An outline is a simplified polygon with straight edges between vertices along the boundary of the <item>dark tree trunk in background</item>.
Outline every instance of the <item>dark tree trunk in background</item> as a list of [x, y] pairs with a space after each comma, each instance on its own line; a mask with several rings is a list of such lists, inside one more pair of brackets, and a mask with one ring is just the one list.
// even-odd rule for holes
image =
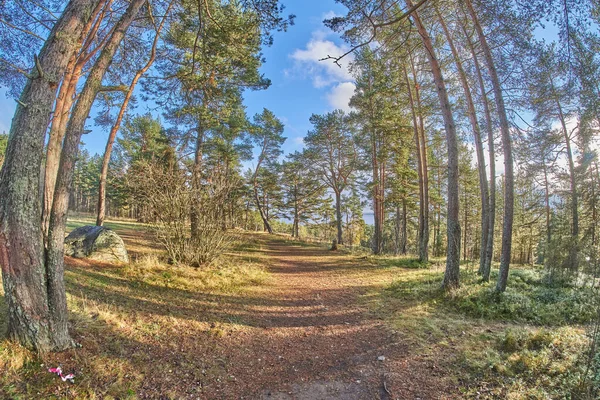
[[[430, 37], [419, 16], [415, 11], [413, 17], [425, 48], [433, 74], [445, 126], [448, 152], [448, 189], [447, 232], [447, 254], [446, 269], [443, 282], [444, 289], [451, 289], [459, 286], [460, 249], [461, 233], [459, 213], [458, 174], [458, 143], [455, 124], [449, 99], [441, 69]], [[412, 7], [412, 1], [406, 0], [407, 6]]]
[[341, 245], [342, 243], [343, 245], [343, 235], [342, 228], [343, 220], [342, 222], [341, 201], [341, 195], [340, 191], [336, 191], [335, 193], [336, 209], [336, 215], [337, 237], [337, 243]]
[[192, 239], [197, 239], [199, 236], [199, 211], [201, 206], [200, 195], [202, 184], [202, 172], [204, 145], [204, 137], [205, 133], [203, 128], [199, 122], [197, 129], [197, 134], [195, 146], [194, 164], [192, 171], [192, 199], [190, 207], [190, 231]]
[[59, 83], [73, 54], [77, 50], [78, 40], [98, 1], [71, 0], [56, 23], [39, 55], [38, 68], [34, 68], [20, 98], [11, 126], [5, 161], [0, 176], [0, 263], [2, 267], [4, 294], [8, 310], [8, 338], [41, 352], [64, 349], [72, 345], [66, 324], [56, 324], [56, 321], [66, 321], [66, 304], [49, 304], [56, 299], [65, 299], [64, 286], [49, 284], [47, 276], [47, 266], [45, 262], [40, 185], [45, 135]]

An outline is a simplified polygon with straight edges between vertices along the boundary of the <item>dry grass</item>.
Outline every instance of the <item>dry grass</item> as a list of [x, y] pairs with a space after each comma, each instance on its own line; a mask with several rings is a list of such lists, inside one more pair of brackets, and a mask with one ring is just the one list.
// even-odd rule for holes
[[[202, 362], [206, 369], [201, 377], [191, 376], [194, 365], [179, 365], [182, 361], [173, 350], [200, 355], [205, 348], [218, 346], [219, 338], [233, 330], [244, 329], [244, 320], [236, 314], [244, 292], [254, 286], [267, 283], [269, 277], [265, 267], [267, 260], [255, 250], [260, 249], [260, 241], [250, 237], [234, 251], [209, 268], [174, 267], [163, 263], [160, 249], [144, 245], [152, 240], [144, 232], [144, 227], [131, 222], [108, 224], [124, 237], [128, 247], [134, 249], [134, 261], [127, 265], [117, 266], [85, 260], [67, 258], [65, 274], [70, 321], [74, 338], [83, 347], [56, 354], [38, 355], [6, 340], [0, 342], [0, 398], [22, 399], [61, 398], [94, 399], [134, 399], [144, 392], [144, 376], [160, 374], [178, 376], [178, 371], [184, 371], [182, 378], [201, 380], [211, 380], [211, 372], [219, 369]], [[59, 365], [67, 373], [75, 373], [75, 384], [62, 382], [57, 376], [47, 372], [47, 368]], [[159, 394], [178, 399], [181, 394], [170, 389], [159, 389]], [[92, 222], [85, 219], [78, 219], [70, 228]], [[0, 315], [0, 329], [5, 328], [5, 311]], [[148, 389], [149, 397], [156, 397], [152, 390]]]

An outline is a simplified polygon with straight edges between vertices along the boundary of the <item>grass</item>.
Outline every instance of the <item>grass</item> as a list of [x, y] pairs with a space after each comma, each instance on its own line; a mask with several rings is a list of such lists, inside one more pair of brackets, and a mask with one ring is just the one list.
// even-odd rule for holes
[[[106, 224], [123, 236], [133, 256], [130, 264], [117, 266], [84, 260], [68, 259], [66, 271], [67, 297], [73, 336], [83, 347], [56, 354], [37, 355], [9, 341], [0, 341], [0, 398], [15, 399], [45, 398], [110, 399], [212, 397], [224, 385], [231, 384], [230, 365], [240, 361], [228, 359], [227, 346], [244, 346], [253, 329], [261, 326], [252, 310], [267, 305], [263, 296], [269, 289], [270, 277], [266, 269], [270, 252], [264, 235], [251, 235], [239, 231], [240, 239], [227, 255], [209, 268], [174, 267], [163, 262], [162, 252], [152, 242], [143, 225], [128, 220]], [[500, 295], [493, 293], [495, 273], [489, 283], [482, 283], [469, 262], [462, 266], [460, 288], [450, 293], [441, 292], [444, 259], [433, 259], [425, 265], [410, 257], [392, 257], [357, 254], [343, 249], [324, 258], [318, 254], [327, 244], [309, 244], [280, 236], [268, 240], [320, 250], [301, 261], [309, 265], [317, 263], [331, 274], [341, 274], [365, 288], [361, 299], [374, 316], [385, 321], [407, 347], [412, 355], [435, 362], [436, 368], [460, 390], [460, 398], [495, 399], [592, 399], [590, 380], [583, 385], [590, 339], [586, 333], [587, 324], [595, 318], [600, 299], [588, 289], [572, 286], [547, 286], [542, 271], [532, 268], [512, 267], [507, 293]], [[64, 383], [46, 369], [58, 365], [67, 373], [75, 373], [75, 384]], [[90, 218], [80, 216], [69, 221], [69, 229], [92, 223]], [[0, 329], [5, 327], [5, 312], [0, 312]], [[173, 380], [152, 380], [157, 376], [173, 376]]]
[[[243, 330], [254, 323], [246, 309], [244, 301], [256, 287], [268, 285], [269, 275], [265, 269], [266, 259], [253, 250], [262, 248], [261, 239], [249, 236], [231, 252], [209, 268], [175, 267], [165, 264], [160, 250], [143, 244], [151, 242], [143, 226], [128, 221], [105, 224], [124, 236], [129, 247], [136, 248], [136, 256], [130, 264], [118, 266], [85, 260], [67, 259], [65, 276], [71, 329], [74, 339], [83, 347], [53, 354], [39, 355], [6, 340], [0, 341], [0, 398], [13, 399], [53, 398], [100, 399], [133, 399], [141, 397], [181, 398], [182, 394], [177, 387], [164, 387], [155, 392], [145, 387], [146, 377], [158, 374], [177, 374], [179, 379], [193, 380], [201, 398], [203, 389], [224, 376], [222, 361], [206, 359], [194, 360], [194, 356], [211, 354], [222, 345], [222, 341], [230, 332]], [[75, 384], [63, 383], [58, 377], [47, 372], [47, 368], [59, 366], [67, 373], [75, 373]], [[89, 224], [92, 220], [79, 218], [69, 222], [69, 228]], [[5, 312], [0, 312], [0, 329], [6, 329]]]
[[583, 385], [588, 359], [589, 339], [585, 326], [596, 318], [600, 299], [591, 289], [569, 286], [547, 286], [541, 270], [530, 268], [512, 268], [507, 292], [500, 295], [494, 292], [495, 274], [489, 283], [483, 283], [473, 271], [461, 270], [461, 288], [447, 294], [441, 290], [443, 270], [415, 268], [414, 260], [380, 260], [379, 265], [388, 269], [390, 264], [404, 266], [399, 268], [397, 278], [370, 299], [371, 309], [387, 321], [391, 328], [402, 333], [418, 352], [438, 360], [462, 391], [462, 397], [492, 399], [498, 398], [515, 399], [592, 399], [592, 387], [588, 378]]

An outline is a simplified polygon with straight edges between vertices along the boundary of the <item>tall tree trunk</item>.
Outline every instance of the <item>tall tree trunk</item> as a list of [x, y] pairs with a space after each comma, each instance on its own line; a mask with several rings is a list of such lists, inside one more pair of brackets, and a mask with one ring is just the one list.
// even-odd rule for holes
[[413, 58], [411, 53], [410, 58], [413, 80], [413, 86], [415, 90], [415, 96], [418, 119], [418, 132], [420, 139], [420, 144], [419, 148], [421, 161], [421, 169], [423, 197], [423, 210], [422, 219], [420, 227], [419, 240], [419, 262], [427, 262], [429, 254], [429, 179], [427, 149], [427, 142], [425, 132], [424, 120], [419, 85], [417, 79], [417, 74]]
[[[458, 174], [458, 144], [456, 128], [448, 95], [443, 76], [431, 39], [416, 11], [413, 16], [427, 54], [434, 78], [445, 126], [448, 152], [448, 187], [447, 191], [448, 199], [447, 222], [447, 254], [446, 269], [442, 286], [446, 289], [459, 287], [460, 259], [460, 250], [461, 232], [459, 215]], [[412, 7], [412, 1], [406, 0], [407, 6]]]
[[395, 219], [394, 234], [395, 238], [394, 243], [394, 255], [397, 256], [400, 254], [401, 232], [401, 214], [400, 205], [396, 203], [395, 208]]
[[507, 284], [511, 255], [512, 236], [514, 212], [514, 171], [509, 121], [507, 115], [501, 86], [491, 51], [484, 34], [474, 9], [470, 0], [465, 0], [466, 5], [477, 33], [486, 64], [489, 73], [493, 88], [497, 111], [499, 116], [503, 150], [504, 156], [505, 181], [504, 186], [504, 207], [502, 241], [500, 267], [496, 290], [499, 292], [504, 292]]
[[492, 119], [484, 81], [478, 58], [465, 26], [463, 25], [463, 31], [473, 59], [481, 97], [483, 105], [486, 124], [486, 128], [488, 139], [488, 155], [490, 166], [489, 190], [488, 225], [487, 245], [485, 259], [485, 264], [482, 273], [482, 279], [487, 282], [489, 279], [491, 271], [491, 265], [493, 260], [496, 206], [496, 184], [494, 135]]
[[298, 201], [297, 184], [295, 184], [294, 189], [294, 218], [293, 231], [292, 236], [298, 239], [299, 237], [299, 221], [300, 215]]
[[156, 30], [156, 34], [151, 49], [150, 56], [147, 62], [141, 69], [137, 71], [127, 91], [116, 120], [110, 131], [103, 157], [99, 180], [98, 200], [97, 211], [97, 217], [96, 226], [102, 226], [106, 216], [106, 184], [109, 164], [116, 135], [120, 128], [121, 124], [134, 90], [140, 78], [145, 74], [155, 61], [156, 55], [156, 50], [162, 29], [173, 4], [173, 1], [171, 1], [159, 26]]
[[549, 200], [550, 198], [549, 189], [549, 185], [547, 169], [544, 158], [543, 164], [544, 186], [544, 200], [545, 206], [546, 228], [546, 244], [544, 252], [544, 264], [546, 265], [546, 260], [547, 251], [550, 245], [552, 237], [551, 226], [551, 212]]
[[200, 232], [200, 218], [199, 214], [201, 205], [200, 199], [202, 186], [202, 173], [204, 140], [205, 132], [200, 121], [198, 124], [197, 129], [197, 134], [195, 146], [194, 163], [192, 170], [192, 200], [190, 206], [190, 232], [192, 240], [198, 239]]
[[93, 42], [100, 25], [104, 17], [106, 9], [111, 1], [103, 1], [98, 2], [83, 30], [78, 40], [78, 52], [73, 54], [70, 60], [57, 97], [51, 125], [46, 155], [46, 162], [44, 170], [44, 182], [42, 224], [45, 243], [47, 245], [50, 218], [62, 148], [62, 143], [65, 135], [71, 109], [75, 101], [77, 85], [87, 60], [97, 51], [87, 52]]
[[578, 264], [577, 256], [578, 252], [579, 223], [578, 212], [578, 197], [575, 173], [575, 169], [571, 145], [571, 141], [567, 127], [565, 117], [560, 102], [556, 100], [557, 109], [558, 111], [564, 138], [568, 162], [570, 179], [571, 201], [572, 222], [571, 233], [572, 242], [569, 249], [569, 258], [568, 263], [569, 267], [573, 272], [577, 272]]
[[336, 215], [337, 237], [337, 243], [339, 244], [343, 244], [343, 235], [342, 228], [343, 220], [342, 222], [341, 201], [341, 192], [342, 191], [339, 190], [335, 191], [336, 211]]
[[483, 276], [486, 269], [486, 255], [487, 243], [489, 232], [488, 226], [489, 222], [489, 193], [484, 153], [480, 128], [472, 95], [467, 76], [450, 32], [440, 12], [436, 9], [439, 20], [444, 31], [459, 73], [459, 77], [463, 90], [467, 107], [467, 112], [473, 132], [478, 168], [480, 192], [481, 206], [482, 211], [481, 216], [480, 257], [479, 273]]
[[[54, 304], [50, 305], [49, 297], [56, 297], [56, 287], [49, 285], [46, 277], [47, 269], [44, 257], [44, 242], [42, 226], [42, 208], [40, 191], [41, 164], [43, 157], [44, 139], [60, 79], [65, 72], [70, 59], [77, 49], [78, 40], [98, 1], [71, 0], [66, 6], [63, 13], [54, 26], [36, 61], [36, 65], [20, 97], [11, 126], [5, 160], [0, 175], [0, 260], [4, 292], [7, 306], [8, 328], [8, 337], [27, 347], [42, 352], [53, 350], [63, 350], [72, 344], [66, 324], [55, 325], [55, 320], [66, 319], [66, 307], [58, 307]], [[59, 297], [65, 298], [64, 291]]]
[[407, 208], [406, 199], [402, 199], [402, 225], [401, 244], [400, 249], [401, 247], [401, 254], [406, 256], [407, 250]]
[[464, 191], [463, 209], [464, 207], [464, 229], [463, 236], [464, 234], [463, 245], [463, 260], [467, 261], [468, 251], [468, 247], [467, 243], [468, 237], [468, 207], [467, 203], [468, 199], [467, 196], [467, 192], [466, 181], [463, 189]]
[[377, 157], [377, 149], [375, 139], [373, 139], [372, 150], [373, 164], [372, 168], [373, 184], [373, 201], [374, 223], [373, 246], [373, 254], [380, 254], [382, 250], [382, 241], [381, 234], [383, 221], [381, 219], [381, 211], [380, 209], [382, 205], [380, 199], [380, 190], [379, 188], [381, 184], [379, 177], [379, 167]]
[[48, 235], [48, 247], [46, 255], [48, 294], [49, 306], [53, 316], [53, 325], [67, 328], [67, 314], [64, 281], [64, 241], [69, 197], [73, 176], [73, 168], [78, 154], [79, 146], [85, 123], [95, 98], [102, 85], [102, 80], [128, 28], [133, 21], [145, 0], [133, 0], [116, 25], [113, 32], [91, 70], [85, 84], [73, 109], [67, 128], [65, 136], [50, 219], [50, 223]]
[[427, 249], [423, 247], [424, 243], [423, 238], [424, 234], [425, 216], [425, 209], [427, 201], [424, 192], [424, 182], [422, 160], [422, 147], [417, 118], [417, 112], [412, 93], [412, 86], [408, 76], [406, 67], [404, 67], [404, 76], [407, 87], [407, 91], [411, 112], [414, 137], [416, 150], [417, 170], [419, 189], [419, 208], [418, 231], [417, 242], [418, 240], [419, 261], [422, 262], [427, 261], [427, 257], [424, 260], [423, 256], [427, 256]]

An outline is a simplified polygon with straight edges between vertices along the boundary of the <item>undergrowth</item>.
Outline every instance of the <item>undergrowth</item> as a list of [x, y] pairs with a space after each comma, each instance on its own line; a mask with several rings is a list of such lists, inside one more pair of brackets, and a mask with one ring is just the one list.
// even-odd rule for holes
[[489, 283], [481, 282], [479, 276], [473, 272], [463, 272], [461, 276], [461, 288], [446, 294], [441, 290], [442, 272], [423, 271], [420, 275], [412, 275], [410, 279], [399, 279], [389, 286], [386, 291], [388, 296], [403, 299], [439, 303], [439, 305], [470, 317], [498, 321], [524, 322], [537, 325], [559, 326], [571, 324], [583, 324], [594, 320], [600, 301], [591, 288], [587, 287], [548, 285], [541, 271], [530, 269], [514, 269], [510, 274], [509, 285], [505, 293], [498, 293], [494, 290], [496, 277], [493, 273]]
[[598, 392], [593, 375], [595, 368], [588, 369], [590, 339], [584, 327], [596, 319], [600, 300], [591, 288], [569, 285], [549, 285], [542, 271], [530, 268], [512, 268], [507, 291], [501, 295], [494, 291], [496, 274], [492, 274], [489, 284], [482, 281], [474, 271], [461, 271], [461, 288], [448, 293], [441, 290], [443, 271], [416, 269], [408, 262], [407, 269], [400, 269], [396, 280], [382, 291], [375, 310], [388, 320], [393, 329], [403, 332], [420, 352], [436, 359], [447, 368], [447, 373], [462, 390], [464, 398], [491, 399], [594, 399]]

